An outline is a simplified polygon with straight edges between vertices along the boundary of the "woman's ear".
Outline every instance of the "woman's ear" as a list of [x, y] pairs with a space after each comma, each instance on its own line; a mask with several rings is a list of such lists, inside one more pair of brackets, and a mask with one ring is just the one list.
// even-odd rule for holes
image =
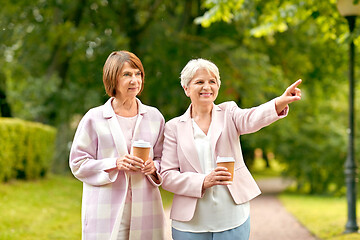
[[189, 87], [183, 87], [185, 93], [187, 97], [189, 97], [188, 88]]

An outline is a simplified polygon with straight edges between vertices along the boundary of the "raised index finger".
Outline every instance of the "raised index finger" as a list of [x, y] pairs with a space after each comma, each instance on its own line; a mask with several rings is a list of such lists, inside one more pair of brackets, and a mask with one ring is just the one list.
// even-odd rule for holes
[[302, 79], [297, 80], [296, 82], [289, 86], [289, 89], [295, 89], [302, 81]]

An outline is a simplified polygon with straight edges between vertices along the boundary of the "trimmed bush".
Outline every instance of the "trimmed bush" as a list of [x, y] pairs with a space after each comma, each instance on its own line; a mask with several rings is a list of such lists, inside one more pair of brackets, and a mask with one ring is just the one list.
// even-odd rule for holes
[[0, 183], [12, 179], [36, 179], [45, 176], [50, 169], [53, 157], [56, 133], [56, 129], [52, 127], [43, 124], [11, 118], [0, 118]]

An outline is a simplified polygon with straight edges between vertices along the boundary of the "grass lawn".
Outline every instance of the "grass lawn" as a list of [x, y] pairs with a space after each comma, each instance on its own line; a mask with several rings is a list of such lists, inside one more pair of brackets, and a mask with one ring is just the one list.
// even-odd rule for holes
[[[315, 196], [283, 193], [279, 197], [281, 201], [289, 212], [293, 214], [307, 229], [319, 238], [323, 240], [360, 240], [360, 234], [343, 234], [347, 218], [347, 203], [345, 197]], [[360, 205], [358, 202], [357, 207], [357, 216], [360, 216]], [[358, 218], [358, 225], [360, 222]]]
[[[52, 175], [45, 179], [36, 181], [14, 181], [10, 183], [4, 183], [0, 184], [0, 240], [12, 240], [16, 239], [29, 240], [77, 240], [81, 239], [81, 205], [82, 183], [71, 176], [60, 176]], [[347, 212], [346, 197], [312, 196], [289, 193], [283, 193], [279, 197], [286, 208], [290, 212], [307, 228], [320, 239], [325, 240], [360, 240], [360, 234], [342, 234], [345, 228]], [[263, 171], [259, 168], [254, 170], [256, 178], [261, 178], [278, 176], [278, 172], [267, 169]], [[162, 195], [164, 207], [170, 207], [171, 205], [173, 194], [160, 189]], [[356, 209], [360, 210], [360, 203]], [[357, 223], [360, 224], [360, 218]]]
[[173, 197], [174, 194], [170, 192], [163, 190], [160, 186], [160, 191], [162, 198], [164, 208], [170, 208], [172, 203]]
[[77, 240], [81, 239], [81, 226], [80, 217], [82, 186], [81, 182], [71, 177], [51, 176], [46, 179], [35, 181], [16, 181], [0, 185], [0, 240], [12, 240], [16, 239], [29, 240], [61, 240]]
[[[77, 240], [81, 239], [81, 207], [82, 183], [71, 176], [60, 176], [52, 175], [45, 179], [34, 181], [14, 181], [10, 183], [4, 183], [0, 184], [0, 240], [13, 240], [17, 239], [26, 240]], [[165, 207], [171, 205], [173, 195], [161, 189], [164, 205]]]

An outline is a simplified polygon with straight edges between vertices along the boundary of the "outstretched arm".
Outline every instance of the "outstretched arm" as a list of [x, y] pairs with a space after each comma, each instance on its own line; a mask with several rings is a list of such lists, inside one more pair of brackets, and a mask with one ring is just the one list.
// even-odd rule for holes
[[301, 99], [301, 90], [298, 88], [296, 87], [303, 81], [300, 79], [288, 87], [282, 95], [276, 99], [275, 104], [276, 110], [279, 115], [284, 109], [285, 109], [288, 104]]

